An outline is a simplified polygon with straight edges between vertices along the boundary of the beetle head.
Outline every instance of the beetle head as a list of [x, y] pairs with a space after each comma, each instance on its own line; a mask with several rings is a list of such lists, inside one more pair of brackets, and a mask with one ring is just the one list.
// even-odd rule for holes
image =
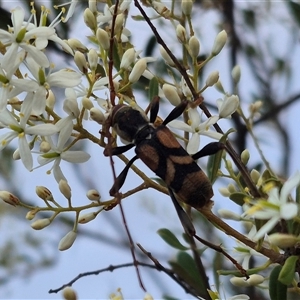
[[129, 106], [123, 104], [114, 106], [111, 112], [110, 117], [111, 121], [111, 125], [123, 141], [129, 143], [134, 143], [135, 137], [139, 130], [149, 123], [149, 121], [146, 116], [140, 111]]

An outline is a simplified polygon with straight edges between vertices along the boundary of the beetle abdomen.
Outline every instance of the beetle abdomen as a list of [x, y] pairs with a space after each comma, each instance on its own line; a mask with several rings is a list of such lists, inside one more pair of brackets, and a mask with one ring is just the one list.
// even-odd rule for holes
[[212, 187], [207, 177], [201, 169], [188, 153], [184, 150], [168, 128], [163, 125], [152, 132], [151, 138], [146, 140], [141, 140], [136, 146], [136, 152], [139, 158], [157, 175], [165, 181], [166, 185], [170, 187], [178, 197], [182, 201], [196, 208], [201, 208], [210, 200], [213, 195]]

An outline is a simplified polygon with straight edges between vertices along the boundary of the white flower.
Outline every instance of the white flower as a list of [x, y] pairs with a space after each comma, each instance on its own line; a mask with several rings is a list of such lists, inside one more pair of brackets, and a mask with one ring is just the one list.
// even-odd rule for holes
[[188, 110], [189, 119], [188, 123], [191, 125], [189, 125], [182, 121], [174, 120], [169, 123], [170, 127], [171, 127], [189, 132], [193, 133], [187, 145], [187, 152], [190, 154], [194, 154], [199, 150], [200, 140], [200, 135], [204, 135], [218, 140], [222, 137], [222, 134], [214, 131], [209, 130], [210, 126], [214, 124], [219, 120], [218, 116], [213, 116], [206, 120], [205, 122], [201, 123], [201, 118], [199, 113], [197, 109], [192, 109], [192, 108]]
[[46, 103], [46, 99], [48, 92], [52, 87], [56, 87], [67, 88], [74, 87], [80, 84], [81, 80], [81, 75], [73, 70], [67, 69], [63, 69], [52, 73], [53, 66], [50, 67], [46, 75], [45, 68], [39, 66], [31, 57], [26, 59], [27, 66], [37, 83], [37, 89], [34, 96], [32, 100], [33, 102], [33, 114], [39, 115], [43, 113], [45, 109]]
[[26, 79], [21, 79], [15, 78], [14, 74], [15, 72], [23, 61], [25, 57], [25, 52], [17, 53], [17, 57], [13, 60], [9, 61], [6, 65], [6, 68], [3, 68], [0, 64], [0, 111], [4, 109], [7, 104], [7, 100], [12, 98], [18, 95], [23, 92], [35, 91], [38, 86], [36, 82]]
[[280, 191], [278, 187], [273, 187], [268, 193], [268, 200], [260, 200], [256, 201], [254, 205], [245, 212], [246, 215], [252, 216], [257, 219], [268, 220], [257, 232], [253, 239], [257, 240], [263, 237], [267, 233], [272, 230], [275, 225], [282, 219], [286, 220], [290, 220], [297, 216], [299, 210], [298, 205], [294, 202], [289, 202], [289, 196], [290, 192], [300, 184], [300, 172], [298, 171], [284, 183]]
[[229, 96], [226, 95], [224, 99], [225, 100], [219, 99], [217, 100], [217, 104], [220, 118], [231, 118], [231, 115], [235, 112], [239, 105], [239, 98], [237, 95], [233, 95]]
[[27, 124], [29, 118], [32, 110], [32, 102], [31, 100], [33, 96], [32, 93], [28, 93], [21, 106], [21, 110], [19, 116], [19, 121], [17, 121], [13, 114], [12, 114], [7, 110], [3, 110], [0, 114], [0, 122], [2, 126], [7, 128], [11, 130], [10, 131], [0, 136], [0, 151], [10, 143], [14, 138], [18, 137], [19, 147], [19, 153], [22, 161], [24, 165], [27, 169], [31, 171], [33, 166], [33, 161], [31, 151], [29, 145], [27, 141], [26, 135], [35, 135], [46, 136], [51, 135], [59, 131], [59, 129], [56, 125], [50, 124], [40, 124], [32, 126]]
[[[252, 256], [262, 256], [262, 254], [261, 254], [250, 247], [246, 245], [239, 241], [236, 241], [237, 245], [238, 246], [234, 247], [234, 254], [235, 258], [237, 255], [237, 260], [241, 262], [242, 267], [247, 270], [248, 268], [249, 270], [249, 263]], [[252, 226], [247, 236], [248, 239], [252, 240], [255, 235], [257, 231], [255, 226]]]
[[28, 27], [29, 22], [24, 23], [24, 12], [22, 8], [18, 7], [12, 10], [11, 20], [12, 20], [13, 27], [9, 28], [9, 32], [0, 28], [0, 39], [3, 44], [10, 44], [10, 45], [7, 51], [3, 56], [2, 67], [6, 68], [8, 63], [16, 58], [20, 46], [23, 50], [21, 51], [27, 52], [40, 66], [47, 67], [49, 66], [49, 62], [45, 54], [34, 46], [32, 44], [32, 40], [35, 40], [40, 37], [46, 39], [55, 33], [54, 28], [43, 26], [37, 28], [33, 27], [33, 28]]
[[61, 160], [64, 160], [68, 162], [75, 163], [81, 163], [85, 162], [90, 158], [89, 154], [83, 151], [74, 151], [68, 150], [66, 144], [71, 135], [73, 128], [72, 116], [68, 116], [68, 117], [59, 121], [56, 125], [60, 128], [60, 132], [58, 138], [57, 145], [55, 145], [50, 137], [44, 137], [51, 146], [51, 150], [48, 153], [42, 154], [38, 157], [38, 163], [42, 166], [51, 162], [54, 161], [53, 168], [53, 174], [58, 184], [62, 179], [67, 181], [61, 170], [60, 165]]

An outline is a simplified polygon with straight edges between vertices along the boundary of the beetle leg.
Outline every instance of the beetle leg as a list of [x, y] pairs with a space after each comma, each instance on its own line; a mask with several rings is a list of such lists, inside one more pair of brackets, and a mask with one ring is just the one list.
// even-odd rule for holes
[[189, 102], [186, 100], [183, 101], [173, 109], [163, 122], [163, 125], [166, 125], [171, 121], [179, 117], [184, 111], [188, 105]]
[[188, 235], [193, 236], [196, 234], [196, 231], [189, 217], [180, 205], [177, 200], [173, 191], [169, 188], [168, 187], [169, 193], [169, 194], [175, 207], [176, 211], [181, 222], [183, 227]]
[[127, 144], [129, 145], [114, 147], [112, 147], [108, 148], [110, 147], [105, 148], [103, 153], [104, 153], [105, 156], [109, 156], [118, 155], [123, 153], [127, 151], [135, 146], [134, 144]]
[[212, 142], [203, 147], [200, 151], [196, 153], [191, 156], [194, 160], [196, 160], [202, 157], [215, 154], [219, 151], [225, 149], [225, 147], [224, 143], [218, 142]]
[[116, 179], [115, 182], [110, 190], [110, 195], [113, 196], [116, 194], [123, 185], [125, 181], [129, 168], [130, 168], [134, 161], [138, 159], [138, 156], [136, 155], [129, 161], [123, 170]]

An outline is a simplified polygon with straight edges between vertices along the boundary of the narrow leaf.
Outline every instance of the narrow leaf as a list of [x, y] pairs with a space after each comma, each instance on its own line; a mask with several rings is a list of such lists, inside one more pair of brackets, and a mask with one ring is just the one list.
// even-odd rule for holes
[[177, 238], [170, 230], [163, 228], [164, 229], [159, 229], [157, 232], [164, 241], [171, 246], [176, 249], [181, 250], [189, 250], [189, 248], [184, 246], [180, 242]]
[[297, 262], [299, 258], [298, 256], [291, 256], [289, 257], [288, 257], [283, 266], [281, 271], [280, 272], [278, 279], [280, 282], [286, 285], [290, 285], [292, 282], [295, 276], [295, 267]]
[[278, 279], [278, 277], [282, 269], [282, 266], [280, 265], [276, 265], [270, 274], [269, 283], [269, 290], [270, 300], [286, 300], [287, 298], [287, 286], [281, 283]]
[[159, 86], [158, 81], [156, 77], [153, 77], [150, 81], [149, 85], [149, 89], [148, 94], [149, 101], [153, 101], [151, 100], [155, 98], [153, 97], [157, 97], [159, 92]]

